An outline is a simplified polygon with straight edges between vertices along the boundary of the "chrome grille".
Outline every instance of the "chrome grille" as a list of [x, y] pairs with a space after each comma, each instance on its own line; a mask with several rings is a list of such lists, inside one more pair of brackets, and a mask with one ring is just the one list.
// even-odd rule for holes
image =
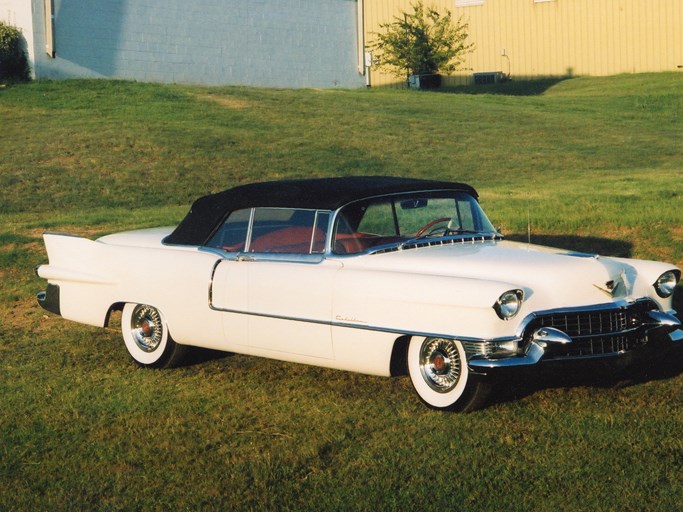
[[552, 327], [564, 332], [572, 338], [572, 344], [548, 347], [547, 358], [576, 358], [612, 355], [632, 350], [647, 343], [648, 339], [643, 324], [643, 313], [657, 308], [651, 301], [642, 301], [623, 307], [616, 307], [612, 309], [559, 311], [539, 315], [531, 321], [525, 330], [525, 338], [527, 342], [532, 333], [540, 327]]

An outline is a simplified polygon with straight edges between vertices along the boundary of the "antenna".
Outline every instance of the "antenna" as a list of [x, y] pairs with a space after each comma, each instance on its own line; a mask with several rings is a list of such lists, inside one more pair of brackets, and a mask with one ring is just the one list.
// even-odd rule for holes
[[530, 212], [530, 207], [528, 202], [527, 204], [527, 232], [528, 244], [531, 245], [531, 231]]

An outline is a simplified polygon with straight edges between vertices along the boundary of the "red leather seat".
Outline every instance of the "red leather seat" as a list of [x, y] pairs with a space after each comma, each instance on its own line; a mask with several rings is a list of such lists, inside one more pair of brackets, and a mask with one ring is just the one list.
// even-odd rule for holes
[[[311, 241], [312, 231], [311, 227], [299, 227], [295, 226], [281, 229], [263, 235], [253, 240], [250, 246], [250, 252], [292, 253], [301, 254], [308, 254], [311, 249]], [[314, 252], [322, 252], [322, 248], [325, 240], [325, 234], [320, 230], [316, 228], [314, 247]]]

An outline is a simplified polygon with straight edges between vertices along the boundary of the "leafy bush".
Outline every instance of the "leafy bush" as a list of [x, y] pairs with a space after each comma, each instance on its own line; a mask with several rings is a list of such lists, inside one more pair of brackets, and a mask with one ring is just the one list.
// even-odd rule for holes
[[412, 5], [413, 13], [402, 12], [402, 16], [395, 17], [393, 22], [379, 25], [386, 32], [376, 34], [378, 40], [370, 46], [377, 51], [378, 66], [399, 77], [440, 73], [449, 74], [457, 70], [462, 63], [464, 55], [472, 51], [475, 45], [466, 43], [468, 35], [468, 24], [462, 22], [462, 17], [454, 24], [449, 10], [443, 15], [431, 7], [425, 8], [420, 0], [417, 4]]
[[21, 33], [17, 28], [0, 21], [0, 81], [24, 81], [29, 79], [29, 69], [28, 62], [25, 51], [22, 44], [22, 37]]

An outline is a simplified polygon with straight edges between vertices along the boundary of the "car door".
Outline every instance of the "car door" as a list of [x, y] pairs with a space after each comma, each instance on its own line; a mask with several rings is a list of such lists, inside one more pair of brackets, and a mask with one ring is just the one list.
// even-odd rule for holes
[[331, 331], [332, 300], [334, 280], [341, 263], [321, 258], [311, 261], [304, 261], [286, 257], [275, 259], [266, 255], [255, 255], [254, 260], [247, 263], [249, 284], [249, 345], [254, 348], [318, 358], [334, 359]]
[[237, 339], [245, 339], [250, 352], [264, 355], [293, 354], [307, 357], [334, 359], [331, 332], [332, 298], [335, 274], [342, 264], [324, 257], [325, 242], [330, 213], [311, 210], [294, 210], [278, 208], [255, 208], [247, 212], [237, 212], [229, 217], [210, 243], [211, 247], [226, 251], [224, 259], [216, 266], [212, 280], [211, 307], [225, 314], [223, 318], [226, 340], [230, 345]]
[[220, 312], [222, 319], [224, 338], [228, 349], [241, 345], [247, 347], [249, 343], [248, 332], [249, 311], [248, 298], [248, 268], [237, 254], [227, 254], [216, 266], [212, 275], [211, 290], [209, 299], [211, 309]]

